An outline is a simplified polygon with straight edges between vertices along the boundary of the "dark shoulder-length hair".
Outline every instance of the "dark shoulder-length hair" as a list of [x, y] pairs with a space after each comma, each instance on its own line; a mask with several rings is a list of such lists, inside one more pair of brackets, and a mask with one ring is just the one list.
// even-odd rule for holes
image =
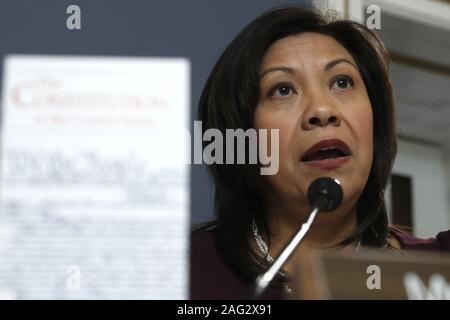
[[[276, 41], [285, 37], [305, 32], [315, 32], [333, 37], [350, 53], [356, 62], [368, 92], [373, 114], [373, 162], [367, 183], [357, 203], [358, 227], [354, 233], [341, 243], [345, 244], [360, 238], [365, 246], [381, 247], [386, 245], [388, 233], [388, 223], [384, 197], [384, 192], [392, 167], [396, 152], [396, 143], [394, 129], [394, 115], [391, 83], [388, 74], [388, 52], [376, 34], [363, 25], [354, 21], [330, 19], [311, 9], [295, 6], [288, 6], [271, 10], [261, 15], [243, 29], [224, 51], [211, 72], [201, 96], [199, 104], [199, 117], [203, 124], [203, 130], [214, 128], [219, 129], [224, 135], [226, 129], [241, 129], [246, 130], [254, 127], [253, 119], [260, 95], [259, 78], [261, 63], [266, 50]], [[209, 169], [215, 184], [215, 208], [217, 216], [217, 240], [218, 244], [233, 266], [246, 275], [252, 278], [266, 267], [264, 260], [255, 253], [252, 242], [252, 220], [256, 221], [261, 230], [267, 231], [266, 202], [265, 189], [257, 165], [245, 164], [211, 164]]]

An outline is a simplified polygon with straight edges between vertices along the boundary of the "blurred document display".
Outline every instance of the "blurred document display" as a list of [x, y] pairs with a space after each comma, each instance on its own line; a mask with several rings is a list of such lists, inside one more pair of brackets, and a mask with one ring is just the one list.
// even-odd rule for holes
[[186, 136], [189, 117], [189, 60], [173, 58], [127, 58], [13, 55], [5, 58], [2, 97], [0, 249], [0, 298], [23, 299], [188, 299], [189, 165], [189, 142]]

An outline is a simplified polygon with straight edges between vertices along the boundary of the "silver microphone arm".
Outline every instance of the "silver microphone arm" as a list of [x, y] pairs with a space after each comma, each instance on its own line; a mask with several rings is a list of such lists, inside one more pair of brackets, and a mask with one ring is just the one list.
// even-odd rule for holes
[[277, 258], [269, 269], [263, 274], [257, 277], [255, 286], [251, 296], [255, 299], [260, 298], [269, 284], [284, 264], [307, 233], [319, 212], [330, 212], [338, 208], [342, 201], [343, 197], [343, 191], [341, 186], [339, 180], [328, 177], [320, 177], [313, 181], [308, 188], [307, 197], [312, 208], [306, 222], [303, 223], [299, 231], [292, 239]]
[[263, 274], [259, 276], [256, 280], [256, 285], [254, 293], [254, 298], [259, 298], [264, 292], [268, 285], [293, 252], [298, 245], [304, 237], [310, 228], [316, 216], [319, 211], [319, 207], [314, 207], [309, 215], [307, 221], [303, 223], [300, 229], [294, 237], [284, 249], [274, 262], [270, 268]]

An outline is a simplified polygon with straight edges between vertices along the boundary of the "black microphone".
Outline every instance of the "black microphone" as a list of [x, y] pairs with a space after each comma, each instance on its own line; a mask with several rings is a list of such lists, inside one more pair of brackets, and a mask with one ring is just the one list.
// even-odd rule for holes
[[327, 177], [322, 177], [313, 181], [308, 188], [307, 195], [311, 210], [305, 223], [302, 224], [301, 228], [279, 255], [270, 268], [256, 279], [256, 284], [251, 298], [256, 299], [260, 298], [271, 281], [304, 237], [310, 228], [316, 216], [320, 212], [329, 212], [338, 208], [342, 201], [343, 197], [343, 192], [339, 180]]
[[342, 201], [343, 197], [343, 191], [341, 186], [339, 180], [327, 177], [321, 177], [313, 181], [308, 188], [307, 194], [309, 203], [312, 208], [318, 207], [320, 212], [329, 212], [334, 210], [338, 208]]

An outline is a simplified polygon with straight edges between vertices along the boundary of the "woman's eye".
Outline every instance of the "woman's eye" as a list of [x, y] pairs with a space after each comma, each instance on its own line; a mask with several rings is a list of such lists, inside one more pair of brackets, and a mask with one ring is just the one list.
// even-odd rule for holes
[[332, 88], [336, 88], [340, 90], [347, 89], [351, 87], [353, 87], [354, 83], [352, 78], [348, 76], [338, 76], [332, 80], [331, 87]]
[[269, 94], [269, 97], [276, 96], [287, 96], [294, 93], [295, 95], [295, 91], [291, 85], [287, 84], [279, 84], [270, 90]]

